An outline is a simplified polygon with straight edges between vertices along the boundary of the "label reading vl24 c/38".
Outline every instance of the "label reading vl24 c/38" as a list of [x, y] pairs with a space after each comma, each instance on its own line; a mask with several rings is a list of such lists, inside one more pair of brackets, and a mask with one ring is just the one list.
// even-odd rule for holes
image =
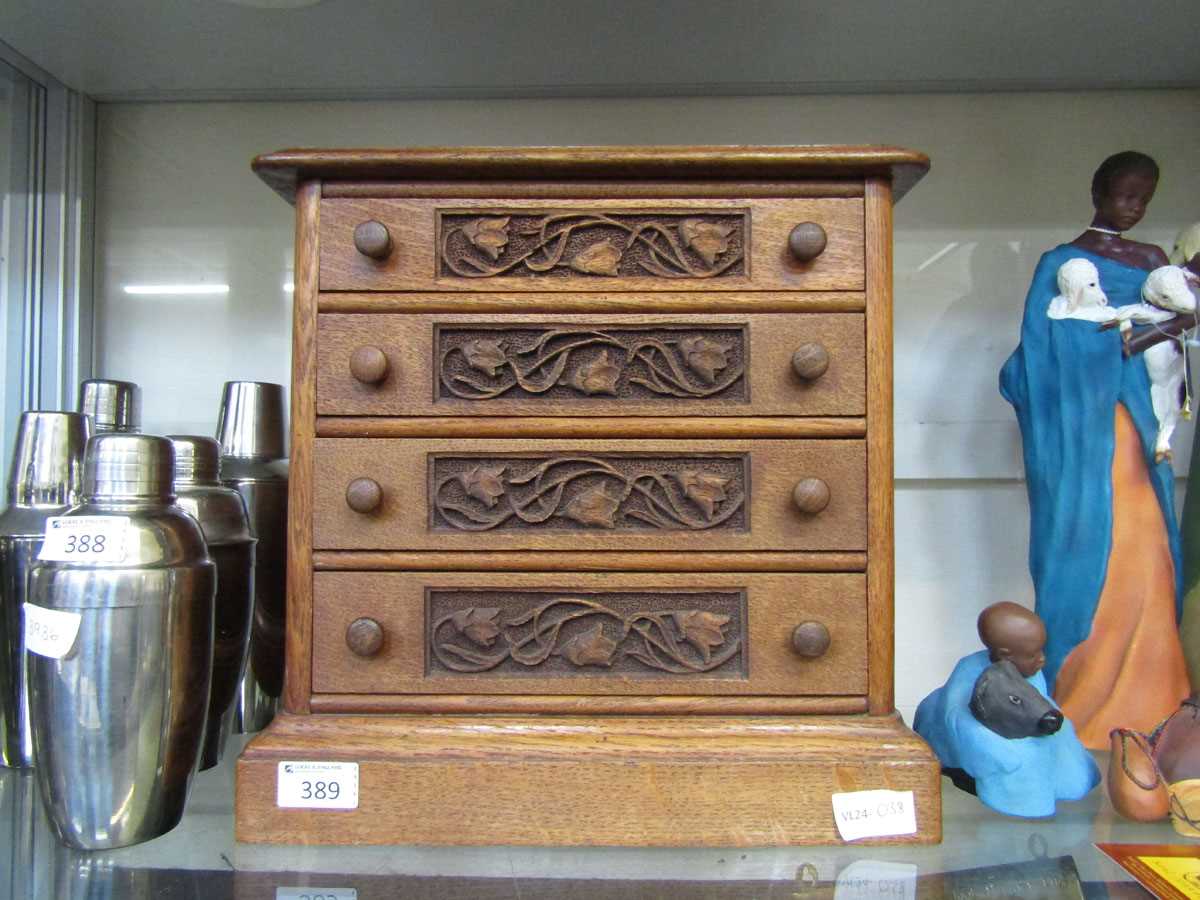
[[123, 562], [126, 557], [126, 540], [129, 529], [130, 519], [124, 516], [66, 516], [47, 518], [43, 544], [38, 556], [38, 560], [72, 562]]
[[835, 822], [843, 840], [850, 841], [865, 838], [916, 834], [915, 800], [913, 791], [868, 790], [833, 794], [832, 801]]
[[359, 767], [357, 763], [308, 761], [284, 761], [277, 764], [277, 806], [281, 808], [295, 808], [345, 810], [357, 809], [359, 800], [358, 789]]

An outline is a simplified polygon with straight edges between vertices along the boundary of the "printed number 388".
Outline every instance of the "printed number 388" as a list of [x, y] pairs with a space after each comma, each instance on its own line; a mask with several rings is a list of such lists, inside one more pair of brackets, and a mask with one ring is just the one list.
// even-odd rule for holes
[[104, 552], [107, 538], [103, 534], [93, 535], [84, 534], [78, 535], [72, 534], [67, 536], [66, 543], [64, 549], [66, 553], [94, 553], [98, 554]]

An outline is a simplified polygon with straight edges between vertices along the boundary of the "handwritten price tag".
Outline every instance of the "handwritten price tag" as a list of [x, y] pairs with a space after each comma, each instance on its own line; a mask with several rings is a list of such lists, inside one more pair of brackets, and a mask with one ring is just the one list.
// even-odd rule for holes
[[49, 609], [31, 604], [26, 602], [23, 606], [24, 614], [24, 638], [26, 651], [54, 659], [63, 658], [74, 645], [80, 626], [82, 616], [78, 613]]
[[277, 807], [284, 808], [337, 809], [351, 810], [358, 808], [358, 783], [359, 767], [357, 763], [335, 762], [286, 761], [278, 763], [277, 776]]
[[916, 834], [915, 801], [913, 791], [869, 790], [832, 794], [832, 802], [835, 822], [843, 840], [850, 841], [871, 837], [879, 837]]
[[85, 562], [123, 562], [126, 556], [126, 540], [129, 528], [130, 518], [122, 516], [67, 516], [49, 518], [46, 523], [43, 546], [37, 558], [48, 561]]

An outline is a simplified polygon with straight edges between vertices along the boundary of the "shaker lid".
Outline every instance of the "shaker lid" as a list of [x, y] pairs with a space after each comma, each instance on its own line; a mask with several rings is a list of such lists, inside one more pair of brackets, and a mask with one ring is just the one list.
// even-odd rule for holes
[[79, 394], [79, 411], [92, 419], [95, 431], [137, 432], [140, 427], [141, 392], [139, 386], [131, 382], [102, 379], [90, 379], [81, 383]]
[[277, 459], [285, 456], [286, 416], [284, 406], [284, 388], [280, 384], [243, 381], [225, 382], [221, 403], [216, 436], [220, 444], [220, 452], [223, 457]]
[[197, 484], [209, 483], [218, 484], [220, 460], [220, 446], [214, 438], [197, 435], [168, 435], [167, 438], [171, 443], [174, 455], [176, 484], [192, 483]]
[[79, 503], [82, 484], [84, 450], [90, 429], [87, 417], [80, 413], [27, 411], [20, 417], [8, 483], [8, 502], [13, 507], [36, 507], [41, 506], [62, 507]]
[[108, 433], [94, 436], [88, 440], [84, 469], [84, 496], [88, 500], [122, 499], [145, 499], [168, 500], [173, 496], [174, 456], [171, 442], [162, 437], [134, 434]]

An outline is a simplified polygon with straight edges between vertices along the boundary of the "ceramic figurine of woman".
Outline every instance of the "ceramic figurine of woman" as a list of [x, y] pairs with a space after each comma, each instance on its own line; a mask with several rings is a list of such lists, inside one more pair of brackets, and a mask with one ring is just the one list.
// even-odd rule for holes
[[1045, 676], [1055, 699], [1087, 748], [1106, 749], [1111, 728], [1124, 727], [1149, 732], [1191, 693], [1177, 626], [1180, 609], [1181, 551], [1173, 498], [1173, 475], [1168, 461], [1155, 462], [1154, 446], [1158, 424], [1151, 402], [1149, 377], [1141, 353], [1125, 356], [1118, 328], [1104, 330], [1093, 320], [1050, 316], [1052, 302], [1059, 298], [1059, 268], [1081, 258], [1094, 265], [1104, 297], [1114, 307], [1138, 303], [1148, 272], [1169, 262], [1160, 248], [1123, 237], [1141, 220], [1158, 184], [1158, 167], [1149, 156], [1129, 150], [1104, 160], [1091, 182], [1095, 217], [1082, 235], [1042, 255], [1027, 296], [1019, 345], [1001, 370], [1000, 391], [1014, 407], [1020, 425], [1031, 514], [1030, 563], [1038, 614], [1047, 627]]
[[[1200, 440], [1194, 440], [1188, 478], [1189, 489], [1184, 502], [1182, 518], [1183, 543], [1184, 593], [1181, 632], [1185, 656], [1193, 685], [1200, 689]], [[1177, 237], [1170, 258], [1172, 264], [1189, 268], [1195, 274], [1200, 276], [1200, 221], [1182, 230]]]

